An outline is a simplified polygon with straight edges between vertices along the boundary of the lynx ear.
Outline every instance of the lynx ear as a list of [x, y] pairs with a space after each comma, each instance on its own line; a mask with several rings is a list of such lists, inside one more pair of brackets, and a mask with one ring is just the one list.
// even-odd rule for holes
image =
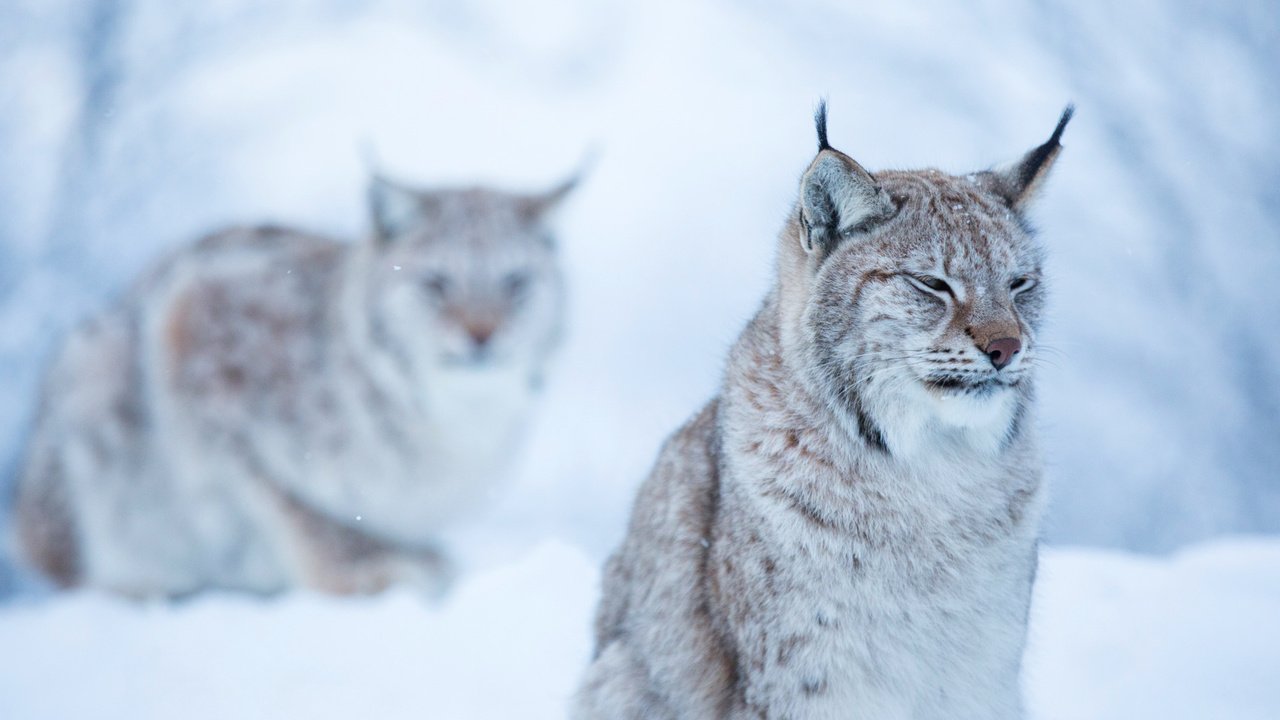
[[894, 214], [894, 204], [888, 195], [876, 182], [873, 176], [851, 158], [828, 145], [826, 127], [826, 102], [819, 105], [815, 118], [820, 150], [801, 179], [800, 200], [801, 220], [803, 228], [802, 245], [808, 253], [818, 247], [831, 248], [843, 235], [868, 231]]
[[378, 174], [374, 174], [371, 179], [368, 192], [368, 196], [375, 237], [380, 241], [386, 241], [405, 231], [408, 227], [424, 217], [428, 211], [426, 194], [395, 183]]
[[570, 177], [547, 191], [532, 195], [522, 197], [519, 201], [519, 213], [529, 222], [534, 223], [545, 222], [559, 208], [563, 201], [579, 185], [582, 175], [582, 171], [577, 171]]
[[1068, 105], [1064, 110], [1057, 125], [1050, 138], [1044, 143], [1025, 154], [1021, 159], [1009, 165], [986, 173], [989, 178], [991, 189], [1004, 199], [1011, 209], [1020, 210], [1034, 197], [1061, 150], [1060, 137], [1074, 113], [1074, 105]]

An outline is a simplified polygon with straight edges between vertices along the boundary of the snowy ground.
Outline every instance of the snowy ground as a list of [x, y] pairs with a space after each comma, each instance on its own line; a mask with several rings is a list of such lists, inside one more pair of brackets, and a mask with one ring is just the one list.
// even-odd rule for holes
[[[14, 604], [0, 609], [0, 717], [10, 720], [69, 718], [218, 718], [355, 718], [456, 720], [564, 718], [565, 702], [590, 651], [589, 622], [596, 591], [597, 563], [572, 546], [549, 540], [508, 564], [468, 577], [442, 606], [434, 608], [403, 592], [357, 601], [298, 595], [265, 603], [240, 597], [205, 597], [183, 605], [138, 607], [93, 594], [76, 594], [42, 605]], [[1162, 560], [1101, 551], [1052, 549], [1045, 552], [1033, 615], [1025, 680], [1034, 720], [1275, 720], [1280, 704], [1280, 540], [1240, 539], [1206, 544]]]

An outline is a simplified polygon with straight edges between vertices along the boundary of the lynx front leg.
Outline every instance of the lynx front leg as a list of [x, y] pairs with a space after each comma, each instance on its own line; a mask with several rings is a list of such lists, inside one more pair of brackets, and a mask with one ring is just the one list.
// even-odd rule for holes
[[624, 642], [616, 641], [605, 648], [588, 669], [574, 703], [571, 715], [573, 720], [675, 720], [676, 714], [650, 687], [649, 672]]
[[449, 559], [437, 548], [407, 548], [397, 546], [363, 532], [359, 529], [333, 520], [292, 498], [282, 498], [282, 509], [286, 517], [298, 583], [328, 593], [345, 595], [378, 593], [392, 585], [401, 584], [418, 589], [434, 599], [442, 596], [452, 583], [456, 571]]

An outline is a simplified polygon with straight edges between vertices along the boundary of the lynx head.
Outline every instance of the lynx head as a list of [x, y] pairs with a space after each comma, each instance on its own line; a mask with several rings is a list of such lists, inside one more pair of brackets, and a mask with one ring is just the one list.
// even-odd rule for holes
[[870, 172], [827, 143], [825, 104], [817, 112], [819, 152], [802, 177], [799, 202], [782, 240], [780, 295], [784, 346], [818, 389], [867, 443], [891, 455], [910, 456], [946, 437], [993, 452], [1017, 437], [1032, 390], [1045, 293], [1041, 250], [1023, 213], [1061, 149], [1059, 138], [1073, 111], [1069, 106], [1049, 139], [1009, 166], [957, 177], [934, 170]]
[[413, 189], [375, 175], [369, 193], [374, 232], [369, 250], [368, 287], [372, 331], [379, 342], [432, 366], [464, 370], [540, 361], [557, 342], [562, 315], [563, 285], [555, 250], [552, 222], [556, 209], [576, 184], [576, 177], [540, 194], [519, 194], [479, 188], [428, 191]]

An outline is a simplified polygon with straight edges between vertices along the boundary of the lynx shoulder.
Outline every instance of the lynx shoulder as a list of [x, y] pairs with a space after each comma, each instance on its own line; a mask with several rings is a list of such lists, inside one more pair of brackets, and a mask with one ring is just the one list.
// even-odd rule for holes
[[1057, 156], [1070, 107], [1049, 140], [1007, 167], [958, 177], [931, 170], [870, 172], [827, 143], [825, 107], [818, 114], [819, 151], [801, 179], [798, 203], [779, 237], [776, 283], [731, 351], [720, 395], [668, 442], [638, 495], [627, 536], [606, 567], [596, 627], [596, 651], [575, 701], [577, 718], [1021, 718], [1019, 677], [1044, 491], [1031, 416], [1044, 294], [1041, 250], [1024, 218], [1026, 206]]
[[523, 195], [484, 189], [420, 191], [375, 177], [370, 192], [374, 231], [368, 240], [350, 244], [275, 226], [237, 228], [208, 237], [158, 263], [118, 303], [71, 333], [45, 379], [38, 416], [19, 476], [15, 506], [18, 549], [26, 560], [61, 586], [91, 585], [138, 596], [176, 596], [212, 587], [272, 592], [300, 585], [335, 592], [369, 592], [401, 579], [439, 590], [450, 568], [435, 544], [443, 524], [482, 501], [518, 441], [542, 373], [560, 334], [563, 288], [549, 219], [573, 182], [543, 194]]

